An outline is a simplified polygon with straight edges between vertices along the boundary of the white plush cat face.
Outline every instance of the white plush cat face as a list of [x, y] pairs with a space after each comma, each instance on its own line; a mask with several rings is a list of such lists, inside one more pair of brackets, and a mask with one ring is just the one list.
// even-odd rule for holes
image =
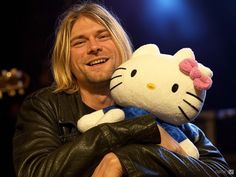
[[[206, 94], [206, 89], [201, 87], [196, 80], [200, 80], [198, 78], [193, 81], [195, 77], [201, 77], [198, 75], [204, 75], [204, 81], [212, 77], [212, 73], [210, 69], [200, 64], [196, 65], [197, 70], [188, 75], [180, 70], [180, 63], [187, 58], [192, 61], [196, 61], [192, 50], [188, 48], [181, 49], [174, 55], [161, 54], [157, 46], [153, 44], [147, 44], [136, 50], [130, 59], [121, 65], [117, 69], [114, 73], [111, 80], [110, 87], [112, 96], [117, 104], [125, 106], [135, 106], [146, 110], [152, 113], [161, 119], [167, 122], [178, 125], [191, 121], [199, 114], [203, 106]], [[207, 85], [209, 89], [211, 83]]]

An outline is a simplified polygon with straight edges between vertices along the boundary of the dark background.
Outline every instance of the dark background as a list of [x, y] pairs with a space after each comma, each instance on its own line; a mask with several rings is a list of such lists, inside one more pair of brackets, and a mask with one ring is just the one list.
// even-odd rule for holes
[[[232, 134], [235, 134], [236, 104], [235, 83], [236, 67], [236, 0], [231, 0], [223, 1], [197, 0], [108, 0], [98, 1], [94, 2], [102, 2], [119, 17], [122, 24], [130, 36], [135, 48], [147, 43], [154, 43], [158, 45], [162, 53], [174, 54], [175, 52], [184, 47], [190, 47], [195, 53], [196, 59], [213, 70], [214, 74], [213, 79], [213, 86], [208, 92], [203, 111], [213, 113], [213, 124], [215, 128], [214, 135], [214, 142], [227, 157], [235, 154], [235, 149], [236, 140], [232, 138]], [[30, 76], [30, 85], [25, 89], [26, 93], [21, 96], [17, 94], [12, 98], [5, 93], [0, 101], [1, 111], [0, 113], [1, 123], [0, 135], [2, 140], [1, 145], [1, 159], [4, 169], [4, 176], [15, 176], [12, 164], [12, 139], [17, 113], [21, 103], [26, 95], [40, 88], [50, 84], [52, 80], [50, 68], [50, 52], [53, 42], [57, 18], [63, 11], [76, 1], [70, 0], [26, 0], [22, 1], [10, 1], [5, 3], [1, 9], [7, 12], [1, 12], [1, 24], [2, 32], [1, 45], [2, 57], [0, 61], [0, 70], [4, 69], [9, 70], [15, 67], [24, 71]], [[229, 158], [230, 164], [234, 165], [235, 159]], [[204, 124], [203, 129], [209, 130], [208, 125]]]

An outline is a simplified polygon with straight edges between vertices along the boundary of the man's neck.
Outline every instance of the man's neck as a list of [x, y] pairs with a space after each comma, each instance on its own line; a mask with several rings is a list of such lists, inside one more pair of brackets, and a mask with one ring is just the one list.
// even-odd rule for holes
[[110, 106], [114, 103], [111, 97], [109, 88], [106, 87], [101, 89], [102, 88], [97, 88], [95, 87], [91, 89], [85, 88], [87, 89], [81, 88], [80, 87], [80, 92], [82, 100], [86, 105], [96, 110], [102, 109], [106, 107]]

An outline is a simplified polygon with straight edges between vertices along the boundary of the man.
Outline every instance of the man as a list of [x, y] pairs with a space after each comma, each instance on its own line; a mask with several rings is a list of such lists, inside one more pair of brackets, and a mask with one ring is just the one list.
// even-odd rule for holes
[[85, 3], [71, 7], [64, 15], [58, 27], [54, 49], [52, 55], [52, 66], [55, 82], [53, 86], [39, 90], [26, 98], [19, 113], [14, 140], [14, 162], [17, 175], [26, 177], [59, 176], [71, 177], [75, 176], [112, 177], [128, 176], [132, 177], [145, 176], [228, 176], [227, 171], [229, 167], [220, 153], [196, 126], [189, 124], [183, 126], [183, 131], [198, 133], [198, 139], [193, 140], [200, 153], [199, 160], [188, 157], [175, 140], [170, 137], [162, 128], [157, 126], [151, 116], [140, 117], [130, 121], [102, 124], [82, 134], [77, 130], [76, 125], [77, 120], [84, 115], [113, 104], [109, 89], [109, 81], [114, 70], [124, 61], [130, 57], [132, 49], [128, 36], [115, 18], [102, 6], [92, 3]]

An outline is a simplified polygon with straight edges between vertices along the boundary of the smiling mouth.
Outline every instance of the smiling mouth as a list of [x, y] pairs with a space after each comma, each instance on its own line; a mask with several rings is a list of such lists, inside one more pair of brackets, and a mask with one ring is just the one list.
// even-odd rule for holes
[[108, 59], [97, 59], [99, 60], [94, 60], [90, 62], [86, 65], [91, 66], [92, 66], [100, 64], [102, 64], [108, 61]]

